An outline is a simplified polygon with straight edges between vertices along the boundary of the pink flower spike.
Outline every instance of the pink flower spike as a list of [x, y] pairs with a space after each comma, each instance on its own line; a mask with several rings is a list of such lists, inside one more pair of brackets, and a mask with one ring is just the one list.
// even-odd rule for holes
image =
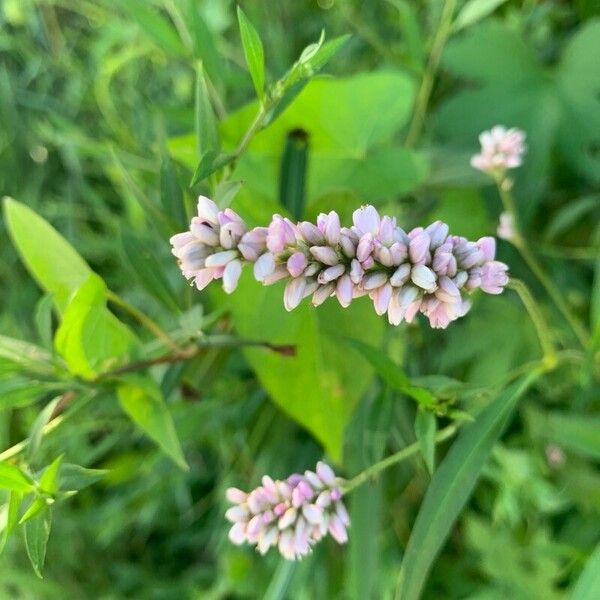
[[229, 502], [237, 504], [245, 502], [247, 498], [247, 494], [241, 490], [235, 487], [231, 487], [226, 490], [226, 498]]
[[223, 288], [226, 293], [230, 294], [236, 289], [242, 270], [242, 263], [238, 260], [234, 260], [226, 265], [223, 275]]
[[495, 256], [496, 248], [496, 242], [494, 238], [490, 236], [480, 238], [476, 243], [483, 254], [484, 261], [490, 261], [494, 260]]
[[374, 237], [378, 232], [380, 224], [380, 216], [377, 210], [372, 205], [366, 205], [353, 212], [353, 224], [360, 237], [366, 233], [370, 233]]
[[315, 259], [324, 264], [332, 266], [339, 264], [339, 259], [337, 254], [334, 249], [328, 246], [312, 246], [310, 249], [311, 254], [313, 255]]
[[307, 265], [307, 261], [306, 257], [303, 252], [298, 251], [293, 254], [288, 258], [287, 263], [287, 268], [289, 272], [292, 277], [299, 277], [303, 272]]
[[391, 299], [393, 288], [389, 282], [377, 289], [373, 294], [374, 307], [377, 314], [381, 316], [381, 315], [385, 314], [388, 309], [389, 303]]
[[481, 289], [485, 292], [496, 295], [502, 293], [509, 280], [507, 272], [508, 268], [506, 264], [496, 261], [491, 261], [483, 265], [481, 272]]
[[312, 300], [312, 305], [316, 307], [320, 305], [332, 295], [337, 287], [332, 283], [330, 283], [325, 285], [321, 286], [314, 292]]
[[295, 230], [294, 225], [287, 219], [277, 214], [273, 216], [270, 226], [269, 224], [266, 240], [267, 247], [271, 252], [276, 253], [283, 251], [286, 246], [294, 245], [296, 241]]
[[316, 473], [321, 480], [322, 480], [324, 484], [330, 486], [334, 485], [336, 478], [335, 474], [331, 467], [322, 461], [321, 461], [316, 464]]
[[303, 297], [306, 285], [306, 279], [303, 277], [299, 277], [290, 280], [286, 286], [284, 293], [284, 307], [289, 312], [299, 305]]
[[196, 288], [200, 291], [204, 289], [210, 283], [214, 280], [214, 270], [212, 269], [206, 268], [201, 270], [197, 273], [194, 281]]
[[211, 255], [206, 258], [205, 263], [206, 267], [222, 267], [226, 266], [229, 262], [237, 258], [238, 254], [236, 250], [225, 250]]
[[218, 216], [219, 210], [217, 206], [213, 201], [208, 198], [204, 196], [199, 196], [197, 204], [197, 211], [198, 215], [201, 219], [210, 223], [214, 225], [219, 225]]
[[514, 239], [515, 233], [515, 227], [514, 220], [512, 214], [507, 212], [502, 212], [499, 219], [499, 224], [497, 230], [497, 234], [499, 238], [509, 241]]
[[337, 280], [337, 284], [335, 289], [335, 293], [339, 303], [342, 307], [347, 308], [351, 304], [353, 288], [352, 281], [349, 275], [345, 274]]
[[275, 268], [275, 262], [273, 254], [268, 252], [258, 258], [254, 265], [254, 275], [256, 280], [263, 283], [265, 279], [274, 272]]
[[411, 239], [409, 246], [409, 255], [411, 260], [414, 264], [418, 264], [424, 261], [429, 251], [431, 241], [427, 232], [423, 231]]

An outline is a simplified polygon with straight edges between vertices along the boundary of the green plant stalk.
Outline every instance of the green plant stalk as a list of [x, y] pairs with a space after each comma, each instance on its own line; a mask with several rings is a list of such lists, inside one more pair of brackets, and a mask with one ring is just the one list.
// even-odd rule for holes
[[438, 28], [434, 36], [429, 56], [418, 93], [415, 102], [415, 106], [412, 119], [410, 124], [405, 143], [407, 147], [413, 147], [418, 141], [422, 131], [433, 86], [443, 51], [452, 29], [452, 20], [456, 5], [456, 0], [446, 0], [440, 19]]
[[498, 190], [504, 209], [512, 218], [514, 230], [514, 234], [510, 240], [517, 249], [526, 263], [542, 285], [575, 334], [583, 348], [587, 348], [589, 344], [589, 335], [577, 318], [573, 315], [560, 292], [533, 253], [521, 231], [515, 203], [506, 183], [507, 181], [504, 176], [495, 177]]
[[518, 294], [526, 309], [535, 327], [543, 354], [543, 363], [552, 368], [557, 364], [557, 357], [555, 348], [551, 338], [549, 326], [525, 283], [517, 279], [510, 279], [508, 286]]
[[139, 322], [169, 347], [176, 352], [181, 352], [182, 350], [173, 338], [166, 332], [154, 321], [141, 311], [132, 305], [131, 305], [118, 295], [110, 290], [107, 290], [107, 299], [111, 302], [116, 305], [129, 314]]
[[[350, 480], [345, 483], [342, 487], [344, 494], [346, 494], [378, 475], [384, 470], [401, 462], [419, 453], [421, 447], [418, 441], [370, 466]], [[440, 443], [452, 437], [458, 429], [458, 425], [454, 424], [445, 428], [436, 434], [435, 439], [436, 443]]]

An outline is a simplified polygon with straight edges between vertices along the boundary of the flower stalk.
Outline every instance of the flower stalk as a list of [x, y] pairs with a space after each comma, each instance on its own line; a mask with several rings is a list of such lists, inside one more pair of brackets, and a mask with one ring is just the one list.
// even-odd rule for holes
[[507, 240], [511, 242], [519, 252], [526, 263], [542, 285], [571, 328], [583, 348], [587, 348], [589, 344], [589, 335], [581, 323], [572, 313], [560, 292], [528, 245], [526, 238], [522, 235], [515, 203], [510, 190], [509, 180], [504, 175], [495, 176], [497, 188], [505, 211], [512, 219], [512, 231]]

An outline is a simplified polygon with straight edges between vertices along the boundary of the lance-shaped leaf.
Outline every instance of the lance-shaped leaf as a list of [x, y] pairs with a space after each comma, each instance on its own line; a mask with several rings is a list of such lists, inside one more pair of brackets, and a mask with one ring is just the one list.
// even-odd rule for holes
[[33, 483], [30, 478], [26, 475], [16, 466], [6, 462], [0, 462], [0, 488], [22, 493], [26, 493], [33, 490]]
[[237, 12], [239, 25], [243, 48], [246, 61], [251, 77], [259, 99], [263, 99], [264, 93], [265, 74], [264, 53], [263, 46], [259, 34], [240, 7], [238, 5]]
[[139, 428], [147, 435], [182, 469], [188, 469], [171, 415], [165, 403], [160, 390], [152, 380], [138, 376], [127, 376], [117, 388], [119, 402], [124, 411]]
[[50, 508], [46, 508], [34, 518], [25, 523], [24, 528], [25, 541], [27, 553], [36, 574], [41, 578], [45, 561], [47, 545], [50, 533], [52, 514]]
[[475, 422], [466, 426], [438, 468], [429, 485], [411, 534], [401, 566], [400, 580], [396, 598], [403, 600], [416, 600], [420, 597], [433, 563], [458, 516], [468, 499], [474, 487], [495, 443], [503, 432], [517, 402], [539, 373], [534, 372], [517, 381], [502, 392], [481, 412]]

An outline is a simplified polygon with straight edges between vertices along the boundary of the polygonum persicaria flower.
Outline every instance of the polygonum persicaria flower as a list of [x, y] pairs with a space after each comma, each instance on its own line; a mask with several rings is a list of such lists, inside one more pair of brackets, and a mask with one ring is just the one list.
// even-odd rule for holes
[[526, 150], [525, 141], [525, 133], [519, 129], [515, 128], [506, 129], [505, 127], [497, 125], [488, 131], [482, 132], [479, 137], [481, 148], [480, 152], [471, 158], [471, 166], [481, 171], [491, 174], [502, 174], [508, 169], [519, 167], [522, 163], [522, 157]]
[[228, 538], [236, 545], [251, 544], [263, 555], [272, 547], [277, 547], [282, 556], [289, 560], [296, 560], [308, 554], [313, 546], [329, 533], [340, 545], [347, 542], [347, 528], [350, 524], [348, 513], [342, 501], [341, 481], [327, 464], [318, 462], [315, 472], [307, 471], [302, 475], [294, 474], [283, 480], [274, 480], [268, 476], [262, 477], [262, 485], [247, 493], [235, 488], [229, 488], [226, 492], [226, 498], [234, 505], [224, 514], [232, 524]]
[[222, 278], [224, 290], [229, 293], [235, 290], [241, 273], [243, 262], [248, 257], [258, 256], [264, 252], [266, 235], [261, 237], [260, 232], [256, 232], [248, 239], [247, 229], [242, 219], [235, 212], [228, 208], [220, 212], [215, 202], [201, 195], [198, 200], [197, 216], [192, 218], [189, 231], [171, 236], [172, 252], [179, 260], [181, 270], [186, 279], [191, 279], [199, 290], [204, 289], [213, 280]]
[[411, 322], [419, 312], [428, 317], [431, 327], [442, 328], [467, 313], [471, 305], [467, 297], [476, 289], [492, 294], [501, 293], [508, 281], [507, 266], [495, 260], [495, 239], [487, 236], [475, 242], [450, 234], [448, 225], [440, 221], [407, 232], [397, 225], [395, 218], [380, 215], [374, 206], [364, 206], [353, 212], [352, 227], [342, 227], [338, 214], [333, 211], [318, 216], [316, 224], [307, 221], [295, 224], [285, 217], [274, 215], [269, 225], [248, 231], [239, 216], [228, 208], [221, 212], [211, 200], [201, 197], [198, 206], [198, 216], [193, 219], [188, 232], [178, 234], [171, 239], [174, 254], [178, 257], [183, 274], [201, 289], [214, 279], [222, 278], [225, 291], [230, 292], [236, 287], [244, 263], [252, 263], [255, 280], [267, 285], [286, 280], [283, 296], [284, 306], [289, 312], [310, 296], [315, 307], [334, 296], [342, 307], [348, 307], [355, 298], [368, 295], [378, 315], [388, 314], [389, 323], [397, 325], [404, 320]]

